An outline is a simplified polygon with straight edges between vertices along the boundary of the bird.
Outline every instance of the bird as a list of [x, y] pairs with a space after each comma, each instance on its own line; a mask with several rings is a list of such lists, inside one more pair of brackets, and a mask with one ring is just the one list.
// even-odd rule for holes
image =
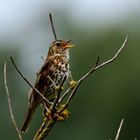
[[[40, 70], [37, 74], [37, 77], [34, 86], [46, 99], [52, 102], [54, 100], [55, 96], [55, 89], [54, 84], [57, 86], [59, 86], [64, 83], [71, 81], [72, 79], [72, 77], [69, 64], [69, 49], [73, 47], [75, 45], [70, 44], [70, 42], [71, 40], [66, 41], [62, 40], [56, 40], [52, 42], [49, 49], [48, 54], [45, 60], [44, 59], [44, 63]], [[29, 93], [28, 106], [29, 106], [28, 109], [26, 117], [21, 128], [21, 132], [25, 133], [26, 131], [27, 133], [28, 128], [34, 113], [37, 107], [41, 104], [43, 100], [41, 96], [32, 88]], [[49, 76], [51, 79], [51, 80], [47, 77]], [[54, 83], [51, 82], [53, 81]], [[65, 82], [64, 81], [65, 79]]]

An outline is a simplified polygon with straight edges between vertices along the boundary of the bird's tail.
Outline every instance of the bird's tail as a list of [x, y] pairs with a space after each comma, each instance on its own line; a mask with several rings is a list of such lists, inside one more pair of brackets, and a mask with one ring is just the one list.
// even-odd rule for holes
[[26, 132], [28, 128], [34, 113], [37, 106], [36, 103], [34, 106], [30, 107], [29, 107], [26, 118], [21, 128], [21, 132], [25, 133]]

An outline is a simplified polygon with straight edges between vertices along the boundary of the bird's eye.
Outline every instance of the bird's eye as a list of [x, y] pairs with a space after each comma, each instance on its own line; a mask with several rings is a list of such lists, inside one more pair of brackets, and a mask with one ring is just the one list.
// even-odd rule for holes
[[56, 43], [56, 46], [59, 47], [60, 47], [61, 44], [60, 43]]

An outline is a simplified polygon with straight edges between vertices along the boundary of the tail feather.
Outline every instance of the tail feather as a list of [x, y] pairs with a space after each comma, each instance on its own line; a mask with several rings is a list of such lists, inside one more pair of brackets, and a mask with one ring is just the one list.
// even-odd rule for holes
[[24, 133], [26, 132], [28, 128], [34, 113], [36, 108], [36, 106], [32, 106], [34, 107], [29, 107], [26, 118], [21, 128], [21, 132], [25, 132]]

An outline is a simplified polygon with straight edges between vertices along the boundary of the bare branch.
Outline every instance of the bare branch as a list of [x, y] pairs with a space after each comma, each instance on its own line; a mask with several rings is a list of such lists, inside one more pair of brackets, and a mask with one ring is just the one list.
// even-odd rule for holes
[[56, 89], [57, 94], [56, 98], [52, 107], [52, 112], [53, 114], [56, 106], [59, 102], [57, 101], [59, 101], [61, 90], [62, 92], [62, 87], [66, 79], [66, 74], [65, 76], [61, 84], [62, 85], [60, 85], [58, 90]]
[[49, 16], [52, 29], [55, 40], [56, 42], [57, 38], [54, 26], [52, 16], [50, 12], [49, 15]]
[[12, 57], [10, 57], [11, 60], [13, 64], [17, 71], [21, 76], [28, 84], [28, 85], [36, 91], [42, 98], [49, 107], [51, 104], [42, 94], [42, 93], [39, 92], [33, 85], [33, 83], [32, 85], [30, 81], [29, 83], [29, 81], [23, 74], [16, 65]]
[[74, 89], [68, 88], [65, 92], [60, 98], [58, 102], [59, 103], [61, 103], [63, 100], [68, 94], [68, 93], [72, 93], [70, 92]]
[[4, 83], [7, 97], [9, 109], [11, 118], [13, 125], [15, 128], [17, 132], [18, 136], [20, 140], [23, 140], [22, 137], [20, 133], [20, 131], [15, 120], [12, 108], [10, 96], [8, 87], [7, 82], [7, 72], [6, 63], [5, 61], [4, 68]]
[[[86, 78], [95, 71], [104, 66], [116, 60], [116, 59], [124, 48], [125, 48], [126, 44], [128, 40], [128, 36], [127, 35], [122, 45], [112, 58], [100, 64], [101, 65], [96, 65], [96, 67], [94, 66], [90, 71], [89, 69], [89, 73], [88, 71], [82, 78], [79, 78], [81, 79], [77, 81], [79, 81], [84, 80]], [[99, 60], [95, 63], [98, 64], [98, 62]], [[99, 59], [99, 58], [98, 57], [98, 59]]]
[[54, 87], [55, 91], [54, 91], [56, 94], [57, 95], [55, 99], [53, 104], [50, 109], [51, 109], [53, 115], [56, 105], [59, 103], [60, 94], [62, 90], [62, 87], [66, 79], [66, 74], [60, 86], [58, 88], [58, 85], [57, 87], [55, 83], [49, 75], [47, 76], [52, 83]]
[[48, 134], [49, 133], [56, 122], [56, 120], [50, 120], [45, 122], [41, 125], [41, 126], [39, 130], [37, 132], [33, 140], [43, 140]]
[[92, 68], [90, 69], [92, 70], [88, 70], [90, 71], [86, 73], [83, 77], [78, 80], [78, 87], [80, 83], [81, 85], [81, 82], [85, 79], [95, 71], [104, 66], [116, 60], [116, 59], [124, 48], [125, 47], [128, 40], [128, 36], [127, 36], [124, 41], [122, 45], [112, 58], [104, 62], [99, 65], [98, 66], [99, 60], [99, 56], [94, 67]]
[[42, 56], [41, 55], [41, 59], [45, 62], [45, 58]]
[[77, 90], [80, 85], [81, 84], [77, 84], [73, 90], [72, 91], [69, 97], [66, 102], [64, 107], [57, 113], [59, 113], [63, 112], [68, 106], [70, 102], [75, 94]]
[[71, 87], [63, 94], [65, 95], [61, 97], [59, 101], [60, 103], [66, 95], [67, 94], [70, 92], [70, 94], [67, 100], [63, 109], [58, 112], [63, 112], [67, 107], [74, 96], [78, 88], [84, 79], [91, 73], [92, 73], [92, 72], [96, 67], [97, 66], [99, 61], [99, 57], [98, 57], [95, 65], [90, 71], [79, 80], [78, 81], [75, 87], [71, 89]]
[[[73, 91], [76, 91], [75, 87], [73, 90], [71, 87], [69, 87], [59, 100], [59, 103], [63, 101], [62, 100], [66, 97], [68, 93], [71, 93], [72, 95], [70, 95], [68, 100], [71, 100], [72, 97], [74, 93]], [[79, 87], [79, 83], [80, 85], [82, 81], [91, 73], [92, 73], [92, 72], [96, 67], [97, 66], [99, 61], [99, 57], [98, 57], [95, 65], [92, 69], [79, 80], [78, 80], [77, 84]], [[66, 102], [68, 103], [69, 101]], [[76, 88], [78, 88], [77, 86]]]
[[116, 140], [120, 139], [119, 138], [120, 133], [124, 120], [125, 119], [122, 119], [119, 126], [115, 139]]
[[104, 62], [95, 68], [95, 70], [96, 70], [114, 61], [119, 55], [125, 47], [128, 40], [128, 36], [127, 35], [121, 47], [120, 48], [112, 58]]
[[34, 139], [32, 140], [37, 140], [37, 139], [42, 132], [46, 125], [46, 119], [44, 119], [42, 124], [35, 134]]
[[[116, 60], [116, 59], [119, 55], [126, 45], [128, 38], [128, 36], [127, 36], [124, 41], [122, 45], [112, 58], [104, 62], [99, 65], [98, 66], [99, 60], [99, 56], [98, 58], [95, 65], [90, 69], [92, 70], [90, 70], [81, 78], [77, 81], [77, 85], [76, 86], [72, 91], [69, 97], [66, 102], [65, 107], [59, 112], [62, 112], [66, 107], [67, 109], [67, 107], [69, 104], [71, 100], [74, 96], [78, 88], [82, 82], [84, 80], [95, 71], [104, 66]], [[69, 92], [66, 91], [70, 91], [70, 90], [65, 91], [67, 92], [67, 94], [64, 93], [64, 95], [62, 99], [61, 97], [59, 101], [63, 100], [63, 99]]]
[[49, 75], [47, 76], [48, 78], [52, 83], [54, 87], [55, 88], [56, 88], [56, 84], [55, 83]]
[[90, 71], [88, 72], [81, 78], [79, 78], [81, 79], [77, 81], [80, 82], [80, 83], [91, 74], [93, 73], [98, 65], [99, 61], [100, 58], [98, 57], [95, 64], [91, 69], [92, 70], [88, 70]]

